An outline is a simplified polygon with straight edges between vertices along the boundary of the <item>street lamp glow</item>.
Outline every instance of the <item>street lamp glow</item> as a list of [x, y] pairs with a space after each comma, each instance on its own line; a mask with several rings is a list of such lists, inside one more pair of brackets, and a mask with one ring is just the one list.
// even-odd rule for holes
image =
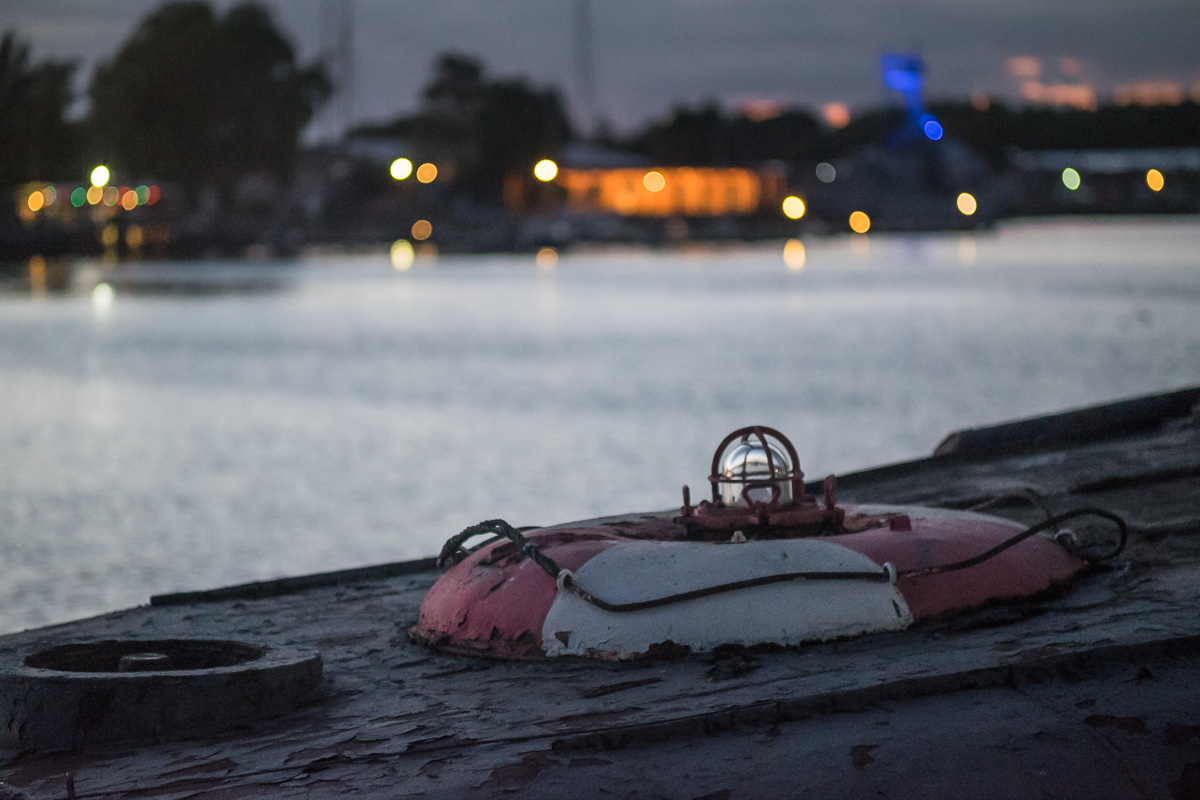
[[418, 167], [416, 174], [417, 180], [424, 184], [432, 183], [436, 178], [438, 173], [437, 167], [432, 163], [427, 162]]
[[970, 193], [962, 192], [957, 199], [957, 209], [964, 215], [970, 216], [974, 214], [978, 208], [976, 199]]
[[646, 189], [651, 192], [659, 192], [665, 187], [666, 181], [662, 173], [656, 170], [651, 170], [644, 175], [643, 180], [643, 184]]
[[1066, 188], [1073, 191], [1078, 189], [1081, 184], [1081, 178], [1079, 172], [1072, 168], [1068, 167], [1062, 171], [1062, 182]]
[[798, 220], [803, 217], [806, 211], [806, 207], [802, 199], [796, 196], [789, 196], [782, 201], [782, 208], [784, 215], [793, 220]]
[[393, 267], [398, 271], [403, 271], [409, 269], [413, 264], [415, 257], [414, 249], [411, 243], [404, 239], [398, 239], [392, 245], [390, 249], [390, 259]]
[[413, 165], [410, 159], [404, 158], [398, 158], [391, 163], [390, 168], [390, 174], [396, 180], [405, 180], [413, 173]]
[[788, 239], [783, 248], [783, 260], [787, 268], [792, 271], [798, 271], [804, 268], [806, 261], [806, 249], [803, 243], [798, 239]]
[[1165, 184], [1164, 177], [1160, 171], [1156, 169], [1150, 169], [1146, 175], [1146, 181], [1148, 186], [1152, 191], [1157, 192], [1161, 191]]
[[411, 233], [414, 239], [418, 241], [426, 241], [432, 234], [432, 225], [428, 220], [420, 219], [415, 222], [411, 229]]
[[859, 211], [854, 211], [849, 218], [849, 223], [852, 230], [856, 233], [863, 234], [868, 232], [871, 225], [871, 221], [869, 217], [865, 212]]
[[113, 303], [115, 296], [115, 292], [111, 285], [107, 283], [101, 282], [94, 287], [91, 295], [91, 299], [93, 306], [99, 309], [104, 309], [110, 307]]
[[90, 175], [90, 179], [93, 186], [98, 187], [102, 187], [106, 185], [110, 178], [110, 172], [108, 168], [102, 164], [93, 169]]
[[558, 172], [558, 167], [554, 161], [548, 159], [544, 159], [536, 163], [533, 171], [534, 175], [539, 181], [548, 182], [554, 179]]

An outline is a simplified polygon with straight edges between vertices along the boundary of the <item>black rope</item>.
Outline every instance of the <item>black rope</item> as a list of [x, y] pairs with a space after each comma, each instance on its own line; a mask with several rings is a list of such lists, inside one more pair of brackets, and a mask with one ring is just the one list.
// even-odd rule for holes
[[587, 602], [603, 610], [614, 612], [628, 612], [663, 606], [741, 589], [798, 580], [857, 580], [873, 582], [890, 582], [893, 572], [885, 567], [877, 571], [859, 572], [797, 572], [763, 576], [689, 591], [648, 600], [625, 603], [609, 603], [584, 590], [568, 576], [564, 581], [574, 592]]
[[522, 553], [528, 557], [551, 577], [556, 579], [561, 571], [557, 563], [543, 553], [521, 533], [529, 528], [518, 530], [502, 519], [495, 519], [481, 522], [466, 529], [447, 540], [438, 558], [437, 564], [443, 567], [455, 560], [464, 543], [475, 536], [490, 533], [506, 538], [513, 542]]
[[950, 572], [967, 568], [984, 562], [1024, 540], [1049, 528], [1056, 527], [1064, 521], [1082, 516], [1096, 516], [1109, 520], [1117, 526], [1119, 533], [1119, 542], [1110, 552], [1098, 556], [1094, 556], [1076, 548], [1068, 548], [1090, 565], [1098, 564], [1111, 559], [1124, 549], [1127, 539], [1127, 525], [1121, 517], [1111, 512], [1096, 508], [1081, 508], [1054, 516], [1034, 525], [987, 551], [969, 559], [949, 564], [931, 567], [906, 570], [899, 573], [899, 577], [912, 577]]
[[1098, 555], [1092, 555], [1076, 547], [1064, 544], [1069, 550], [1092, 566], [1111, 559], [1124, 549], [1127, 539], [1127, 525], [1121, 517], [1111, 512], [1096, 508], [1081, 508], [1051, 517], [1030, 527], [987, 551], [971, 558], [949, 564], [898, 572], [888, 563], [877, 571], [831, 572], [820, 571], [783, 573], [747, 579], [641, 601], [626, 603], [610, 603], [586, 591], [575, 582], [571, 572], [562, 569], [516, 529], [503, 520], [489, 520], [467, 528], [447, 541], [438, 559], [439, 565], [444, 566], [452, 560], [467, 540], [480, 534], [491, 533], [508, 539], [545, 572], [591, 605], [610, 612], [628, 612], [658, 607], [742, 589], [797, 580], [855, 580], [873, 582], [890, 582], [901, 577], [916, 577], [956, 571], [980, 564], [1019, 543], [1049, 528], [1055, 528], [1064, 521], [1082, 516], [1097, 516], [1114, 523], [1119, 531], [1119, 540], [1111, 551]]
[[970, 506], [966, 510], [973, 512], [980, 512], [1009, 500], [1020, 500], [1031, 504], [1038, 508], [1047, 519], [1054, 516], [1045, 502], [1043, 497], [1035, 490], [1031, 488], [1025, 488], [1012, 492], [1004, 493], [993, 496], [983, 501]]

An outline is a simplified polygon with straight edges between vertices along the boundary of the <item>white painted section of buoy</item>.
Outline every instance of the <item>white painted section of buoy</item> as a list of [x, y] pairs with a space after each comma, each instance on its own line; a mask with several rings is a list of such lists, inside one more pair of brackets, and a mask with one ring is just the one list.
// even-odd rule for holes
[[[861, 580], [801, 579], [742, 589], [638, 611], [611, 612], [592, 606], [571, 591], [559, 591], [543, 625], [543, 646], [548, 655], [587, 655], [625, 658], [644, 653], [653, 645], [667, 641], [704, 651], [725, 644], [749, 645], [767, 643], [789, 645], [907, 627], [914, 622], [906, 602], [892, 583]], [[610, 603], [638, 602], [758, 577], [796, 572], [880, 572], [881, 565], [838, 544], [812, 539], [795, 539], [716, 544], [696, 542], [631, 542], [618, 544], [598, 554], [575, 571], [574, 580], [584, 590]]]

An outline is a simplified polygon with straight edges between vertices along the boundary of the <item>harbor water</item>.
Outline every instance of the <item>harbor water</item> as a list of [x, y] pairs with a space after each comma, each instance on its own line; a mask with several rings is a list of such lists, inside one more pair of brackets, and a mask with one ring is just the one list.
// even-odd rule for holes
[[702, 498], [712, 450], [729, 430], [758, 422], [790, 435], [811, 478], [929, 454], [947, 431], [1200, 383], [1200, 220], [1189, 219], [1018, 222], [984, 234], [878, 235], [805, 239], [802, 246], [777, 242], [726, 248], [612, 249], [534, 256], [441, 256], [395, 270], [386, 254], [308, 256], [294, 261], [123, 265], [75, 264], [72, 292], [43, 295], [15, 282], [0, 298], [0, 631], [12, 631], [146, 602], [151, 594], [426, 556], [465, 525], [496, 516], [524, 526], [677, 505], [685, 482]]

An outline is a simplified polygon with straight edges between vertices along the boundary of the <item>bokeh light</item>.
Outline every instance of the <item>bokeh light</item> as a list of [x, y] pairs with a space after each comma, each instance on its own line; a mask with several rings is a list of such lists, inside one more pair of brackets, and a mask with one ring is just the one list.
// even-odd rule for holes
[[854, 211], [849, 218], [849, 225], [854, 232], [862, 234], [868, 232], [871, 225], [871, 221], [869, 217], [865, 212], [859, 211]]
[[796, 196], [789, 196], [782, 201], [782, 208], [784, 215], [793, 220], [798, 220], [805, 215], [806, 207], [802, 199]]
[[829, 126], [836, 129], [844, 128], [848, 125], [851, 119], [851, 113], [849, 108], [845, 103], [837, 102], [831, 102], [823, 105], [821, 112], [822, 117]]
[[393, 161], [390, 166], [390, 175], [396, 180], [405, 180], [413, 173], [413, 165], [410, 159], [401, 157]]
[[1081, 177], [1078, 171], [1069, 167], [1063, 170], [1061, 178], [1063, 185], [1068, 189], [1073, 191], [1078, 189], [1081, 184]]
[[42, 192], [44, 200], [44, 205], [47, 206], [53, 205], [57, 200], [58, 193], [55, 187], [51, 185], [43, 188]]
[[959, 194], [956, 201], [958, 210], [963, 214], [968, 216], [972, 215], [976, 212], [978, 205], [976, 199], [969, 193], [964, 192]]
[[110, 223], [100, 231], [100, 242], [106, 248], [113, 248], [119, 243], [120, 235], [120, 230], [116, 224]]
[[120, 202], [122, 207], [126, 210], [133, 210], [138, 204], [138, 197], [136, 191], [132, 190], [127, 190], [122, 194]]
[[39, 190], [30, 193], [27, 200], [27, 204], [30, 211], [35, 212], [39, 211], [44, 206], [44, 194]]
[[148, 188], [148, 197], [146, 203], [149, 205], [153, 205], [158, 202], [161, 196], [161, 190], [159, 186], [155, 185], [150, 185]]
[[410, 230], [413, 238], [418, 241], [423, 241], [429, 238], [432, 233], [432, 225], [428, 220], [422, 219], [415, 222]]
[[558, 165], [553, 161], [548, 159], [544, 159], [536, 163], [533, 171], [534, 175], [539, 181], [548, 182], [554, 179], [558, 172]]
[[927, 115], [923, 120], [923, 131], [926, 137], [931, 140], [937, 141], [943, 138], [944, 132], [943, 128], [939, 121], [931, 116]]
[[432, 163], [427, 162], [420, 165], [415, 173], [418, 181], [424, 184], [432, 183], [436, 178], [438, 173], [437, 167]]
[[413, 264], [415, 257], [415, 252], [411, 243], [405, 239], [398, 239], [392, 245], [390, 249], [390, 260], [393, 268], [399, 271], [403, 271], [409, 269]]
[[113, 206], [118, 202], [120, 193], [117, 187], [113, 186], [106, 186], [103, 191], [103, 201], [106, 206]]
[[870, 259], [870, 236], [864, 233], [853, 233], [850, 237], [850, 249], [851, 255], [854, 259], [866, 261]]
[[789, 270], [798, 271], [804, 268], [806, 261], [806, 248], [801, 240], [793, 238], [787, 240], [783, 249], [783, 260], [785, 265]]
[[129, 226], [125, 233], [125, 241], [127, 246], [132, 250], [136, 250], [142, 247], [145, 241], [145, 237], [144, 232], [141, 226], [135, 224]]
[[822, 183], [832, 183], [836, 178], [836, 170], [829, 162], [821, 162], [815, 167], [816, 176]]
[[76, 207], [81, 207], [87, 200], [87, 191], [82, 187], [77, 187], [72, 192], [70, 197], [72, 205]]
[[91, 294], [91, 300], [94, 307], [99, 308], [107, 308], [112, 305], [115, 297], [115, 290], [107, 283], [100, 282], [96, 285]]
[[90, 179], [93, 186], [100, 187], [104, 187], [108, 182], [110, 178], [110, 171], [106, 166], [100, 165], [93, 169], [90, 175]]
[[147, 204], [149, 200], [150, 194], [149, 187], [142, 185], [136, 188], [137, 199], [139, 204]]
[[554, 247], [543, 247], [537, 251], [535, 259], [537, 266], [542, 269], [552, 269], [557, 265], [558, 259], [558, 254]]
[[38, 254], [31, 257], [28, 266], [31, 293], [35, 294], [44, 294], [46, 290], [46, 274], [47, 262], [43, 255]]
[[93, 186], [87, 189], [85, 197], [88, 203], [92, 205], [97, 205], [103, 198], [104, 191], [101, 187]]
[[643, 178], [643, 184], [645, 188], [651, 192], [660, 192], [665, 186], [666, 180], [662, 173], [655, 170], [646, 173]]
[[1150, 169], [1146, 175], [1146, 181], [1148, 186], [1152, 191], [1157, 192], [1163, 189], [1165, 182], [1163, 174], [1158, 169]]
[[977, 256], [977, 246], [974, 237], [967, 235], [959, 238], [956, 249], [958, 262], [964, 266], [970, 266], [975, 263]]

